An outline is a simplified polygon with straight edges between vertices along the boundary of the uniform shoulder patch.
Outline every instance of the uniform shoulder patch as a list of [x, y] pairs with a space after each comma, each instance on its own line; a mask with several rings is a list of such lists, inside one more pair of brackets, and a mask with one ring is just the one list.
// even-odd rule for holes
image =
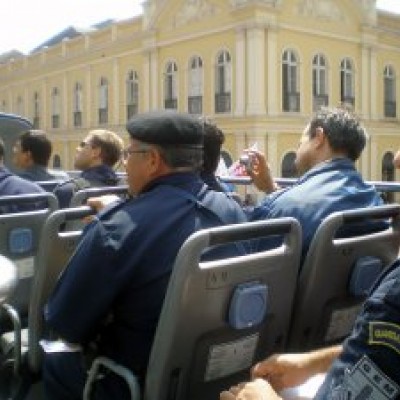
[[369, 322], [369, 335], [368, 344], [379, 345], [385, 346], [390, 348], [400, 354], [400, 325], [393, 323], [383, 322], [379, 321]]

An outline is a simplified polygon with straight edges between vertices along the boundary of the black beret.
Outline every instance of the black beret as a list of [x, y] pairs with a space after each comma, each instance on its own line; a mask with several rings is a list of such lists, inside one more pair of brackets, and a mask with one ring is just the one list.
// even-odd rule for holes
[[177, 145], [187, 147], [202, 148], [203, 142], [203, 125], [198, 119], [187, 114], [173, 111], [158, 111], [156, 112], [149, 112], [137, 115], [127, 122], [126, 128], [132, 138], [142, 142], [164, 146], [170, 146]]

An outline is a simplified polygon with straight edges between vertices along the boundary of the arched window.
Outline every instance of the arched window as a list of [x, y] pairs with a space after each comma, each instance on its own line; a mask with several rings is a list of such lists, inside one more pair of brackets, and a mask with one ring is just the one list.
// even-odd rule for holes
[[354, 70], [352, 61], [348, 58], [346, 58], [341, 61], [341, 80], [340, 78], [341, 86], [341, 103], [345, 105], [351, 105], [353, 108], [355, 103], [354, 92]]
[[287, 50], [283, 52], [282, 63], [282, 103], [283, 111], [288, 112], [300, 112], [300, 97], [298, 81], [298, 72], [299, 74], [298, 59], [296, 53], [292, 50]]
[[189, 62], [188, 87], [188, 112], [192, 114], [202, 114], [203, 86], [203, 63], [200, 57], [197, 56], [192, 58]]
[[83, 92], [82, 85], [80, 82], [76, 82], [74, 87], [73, 98], [73, 113], [74, 127], [81, 127], [82, 125], [82, 121], [83, 99]]
[[282, 161], [281, 174], [282, 178], [292, 178], [297, 176], [297, 173], [296, 168], [294, 162], [296, 157], [296, 153], [294, 152], [288, 152], [290, 153], [286, 153]]
[[231, 57], [229, 51], [221, 51], [217, 56], [216, 63], [215, 96], [215, 113], [225, 113], [231, 111], [231, 68]]
[[[395, 178], [395, 172], [393, 162], [394, 156], [392, 152], [386, 152], [383, 157], [382, 162], [382, 181], [384, 181], [393, 182]], [[393, 202], [394, 200], [394, 193], [390, 192], [388, 192], [383, 194], [383, 195], [385, 202]]]
[[138, 74], [136, 71], [130, 70], [127, 75], [126, 84], [126, 95], [127, 107], [126, 111], [127, 119], [128, 120], [138, 113], [139, 97], [139, 83]]
[[39, 129], [40, 125], [40, 99], [39, 94], [38, 92], [34, 92], [33, 97], [33, 126], [35, 129]]
[[54, 87], [52, 90], [51, 97], [52, 120], [52, 128], [59, 128], [60, 126], [60, 93], [58, 88]]
[[168, 62], [165, 69], [164, 92], [164, 109], [177, 109], [178, 106], [177, 101], [177, 76], [178, 70], [177, 66], [175, 62]]
[[396, 117], [396, 80], [394, 68], [391, 66], [386, 66], [384, 70], [384, 113], [385, 117], [389, 117], [394, 118]]
[[105, 77], [101, 77], [100, 81], [99, 92], [99, 124], [107, 124], [108, 122], [108, 81]]
[[56, 153], [53, 157], [53, 168], [57, 169], [61, 169], [61, 159], [59, 155], [57, 154]]
[[325, 58], [322, 54], [318, 54], [314, 56], [312, 66], [313, 95], [313, 110], [315, 111], [319, 110], [323, 106], [328, 106], [329, 101], [328, 90], [327, 62]]

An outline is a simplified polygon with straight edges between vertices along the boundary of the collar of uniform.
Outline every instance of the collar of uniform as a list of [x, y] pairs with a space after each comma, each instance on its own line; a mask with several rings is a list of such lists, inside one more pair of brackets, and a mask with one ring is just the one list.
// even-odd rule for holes
[[184, 187], [190, 185], [191, 188], [194, 189], [197, 187], [200, 189], [203, 185], [203, 183], [199, 177], [198, 173], [188, 172], [180, 172], [176, 173], [173, 173], [156, 178], [145, 186], [140, 194], [148, 192], [152, 190], [156, 187], [162, 185], [182, 186]]

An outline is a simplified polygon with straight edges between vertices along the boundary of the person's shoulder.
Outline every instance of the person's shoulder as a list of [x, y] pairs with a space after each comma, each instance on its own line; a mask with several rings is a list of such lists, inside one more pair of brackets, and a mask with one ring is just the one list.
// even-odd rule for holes
[[44, 189], [42, 188], [36, 183], [32, 181], [26, 179], [20, 176], [14, 175], [10, 175], [8, 178], [9, 183], [13, 186], [14, 186], [16, 190], [15, 194], [32, 193], [39, 193], [44, 192]]

